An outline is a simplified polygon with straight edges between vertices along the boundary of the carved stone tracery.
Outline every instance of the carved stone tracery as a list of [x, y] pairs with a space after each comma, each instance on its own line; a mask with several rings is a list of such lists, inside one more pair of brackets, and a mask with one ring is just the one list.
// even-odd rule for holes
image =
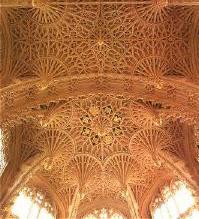
[[[103, 208], [101, 200], [110, 200], [110, 207], [117, 208], [128, 218], [150, 216], [143, 210], [153, 194], [150, 194], [152, 185], [157, 186], [155, 182], [160, 173], [162, 179], [160, 183], [177, 176], [188, 181], [194, 190], [198, 188], [197, 180], [199, 175], [197, 167], [191, 172], [191, 165], [196, 164], [194, 145], [194, 139], [191, 125], [195, 125], [196, 146], [197, 144], [199, 111], [198, 66], [198, 12], [197, 1], [148, 1], [90, 1], [23, 1], [13, 1], [8, 4], [24, 7], [6, 8], [3, 12], [5, 19], [2, 24], [3, 29], [3, 61], [1, 79], [2, 114], [0, 119], [2, 128], [11, 131], [14, 145], [11, 151], [9, 142], [5, 144], [8, 149], [8, 158], [15, 159], [20, 170], [14, 169], [11, 175], [8, 168], [1, 179], [3, 184], [14, 175], [16, 181], [5, 186], [1, 200], [4, 207], [11, 200], [13, 195], [20, 189], [20, 184], [33, 181], [42, 187], [37, 177], [42, 177], [43, 181], [49, 185], [49, 192], [55, 193], [60, 203], [58, 209], [63, 217], [74, 217], [78, 215], [82, 217], [92, 210], [89, 206], [93, 203], [92, 208]], [[4, 7], [9, 3], [3, 0]], [[196, 5], [190, 7], [181, 5]], [[33, 164], [28, 162], [35, 159]], [[128, 213], [127, 206], [131, 208]]]

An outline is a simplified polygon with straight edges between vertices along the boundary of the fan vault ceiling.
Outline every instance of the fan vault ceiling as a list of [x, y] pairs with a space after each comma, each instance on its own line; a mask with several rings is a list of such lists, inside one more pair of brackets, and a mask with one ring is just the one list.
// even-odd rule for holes
[[[172, 162], [166, 164], [165, 154], [176, 162], [184, 161], [188, 155], [185, 133], [193, 126], [197, 130], [199, 115], [199, 92], [198, 88], [199, 78], [199, 15], [198, 6], [166, 6], [163, 1], [61, 1], [35, 1], [34, 7], [12, 7], [3, 9], [1, 23], [2, 36], [1, 51], [2, 56], [1, 77], [1, 125], [8, 138], [6, 145], [6, 152], [8, 159], [15, 159], [16, 168], [12, 171], [13, 176], [24, 163], [33, 168], [28, 162], [32, 159], [39, 162], [37, 169], [31, 172], [28, 183], [51, 191], [51, 195], [59, 202], [58, 208], [68, 209], [78, 186], [81, 200], [78, 216], [84, 216], [86, 211], [91, 211], [90, 202], [94, 208], [102, 206], [102, 200], [109, 205], [118, 209], [127, 217], [132, 217], [126, 209], [127, 205], [124, 192], [129, 184], [139, 206], [144, 205], [155, 183], [164, 180], [173, 178], [177, 170], [173, 172], [168, 170]], [[196, 151], [197, 147], [190, 144], [190, 151]], [[193, 129], [188, 136], [193, 136]], [[198, 131], [194, 132], [198, 137]], [[189, 168], [190, 162], [185, 168]]]

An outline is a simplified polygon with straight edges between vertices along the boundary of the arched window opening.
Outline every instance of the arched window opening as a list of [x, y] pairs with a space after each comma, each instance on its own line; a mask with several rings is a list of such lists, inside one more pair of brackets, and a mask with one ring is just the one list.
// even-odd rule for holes
[[44, 219], [54, 219], [54, 210], [50, 203], [46, 200], [46, 198], [42, 193], [35, 191], [34, 191], [29, 188], [25, 187], [22, 191], [19, 192], [19, 194], [15, 200], [15, 201], [11, 209], [11, 212], [13, 216], [19, 219]]
[[192, 192], [189, 188], [185, 182], [179, 181], [174, 182], [171, 186], [165, 186], [161, 191], [159, 195], [155, 200], [152, 207], [152, 218], [155, 219], [198, 219], [199, 217], [199, 209], [197, 209], [197, 201]]
[[82, 218], [84, 219], [126, 219], [121, 213], [117, 212], [112, 209], [111, 209], [101, 208], [103, 209], [98, 209], [97, 211], [97, 209], [87, 215]]
[[3, 140], [3, 133], [1, 129], [0, 130], [0, 177], [2, 175], [4, 170], [6, 166], [5, 154]]

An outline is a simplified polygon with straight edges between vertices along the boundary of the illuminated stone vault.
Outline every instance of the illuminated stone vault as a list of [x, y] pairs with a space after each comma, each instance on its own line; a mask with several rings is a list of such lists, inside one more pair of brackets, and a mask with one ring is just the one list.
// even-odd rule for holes
[[105, 207], [115, 209], [127, 218], [141, 218], [150, 217], [147, 207], [157, 187], [172, 179], [179, 178], [187, 181], [194, 190], [199, 191], [199, 171], [198, 164], [199, 150], [198, 146], [199, 98], [199, 10], [197, 1], [157, 0], [133, 1], [72, 1], [51, 1], [47, 0], [27, 1], [3, 0], [1, 26], [2, 37], [1, 50], [1, 112], [0, 123], [4, 139], [3, 144], [7, 165], [1, 179], [2, 187], [1, 202], [4, 210], [2, 214], [9, 216], [8, 207], [18, 191], [25, 185], [43, 189], [54, 202], [57, 212], [58, 218], [82, 218], [88, 213]]

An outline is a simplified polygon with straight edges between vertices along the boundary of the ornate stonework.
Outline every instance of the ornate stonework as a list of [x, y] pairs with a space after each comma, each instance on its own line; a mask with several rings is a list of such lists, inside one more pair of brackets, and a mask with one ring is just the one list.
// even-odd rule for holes
[[114, 208], [127, 218], [143, 218], [147, 216], [149, 202], [158, 185], [176, 177], [187, 180], [191, 187], [198, 190], [199, 170], [195, 164], [198, 158], [199, 88], [199, 46], [199, 11], [196, 1], [157, 1], [63, 1], [23, 1], [13, 1], [8, 3], [13, 7], [7, 7], [8, 1], [3, 1], [1, 25], [2, 41], [0, 50], [2, 57], [0, 93], [1, 99], [0, 126], [4, 132], [6, 157], [8, 164], [0, 180], [4, 186], [0, 201], [4, 207], [8, 206], [21, 187], [27, 183], [45, 190], [56, 204], [58, 218], [72, 218], [76, 215], [81, 218], [95, 209], [102, 209], [103, 200], [109, 208]]

